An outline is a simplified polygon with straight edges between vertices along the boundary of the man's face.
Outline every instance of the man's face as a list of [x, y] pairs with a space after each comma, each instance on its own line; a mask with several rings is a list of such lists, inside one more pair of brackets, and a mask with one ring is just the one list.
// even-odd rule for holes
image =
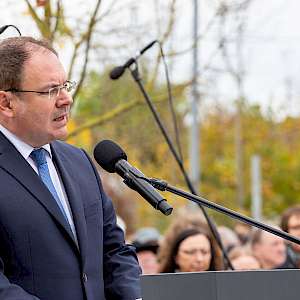
[[[67, 135], [67, 129], [66, 127], [69, 116], [70, 106], [73, 100], [67, 92], [63, 89], [58, 96], [49, 99], [48, 95], [43, 95], [35, 93], [13, 93], [11, 97], [11, 105], [14, 111], [11, 130], [20, 138], [27, 143], [35, 147], [38, 147], [57, 139], [64, 139]], [[24, 90], [47, 91], [51, 88], [63, 84], [66, 80], [66, 75], [62, 65], [56, 56], [51, 52], [47, 50], [42, 50], [37, 52], [33, 53], [32, 57], [25, 63], [20, 90]]]
[[143, 275], [144, 274], [156, 274], [158, 271], [158, 263], [157, 259], [156, 254], [151, 251], [148, 250], [144, 250], [137, 253], [138, 260], [142, 270]]
[[265, 232], [263, 232], [261, 237], [261, 241], [255, 245], [254, 252], [255, 256], [259, 259], [261, 264], [262, 264], [262, 267], [266, 269], [270, 269], [275, 268], [283, 264], [286, 258], [286, 246], [283, 239], [272, 234]]
[[233, 266], [235, 270], [256, 270], [261, 268], [259, 262], [254, 256], [245, 254], [246, 255], [242, 255], [236, 258], [231, 260]]
[[[290, 217], [288, 221], [288, 233], [296, 237], [300, 238], [300, 216], [299, 214], [295, 214]], [[300, 253], [300, 245], [294, 243], [293, 242], [292, 247], [296, 252]]]

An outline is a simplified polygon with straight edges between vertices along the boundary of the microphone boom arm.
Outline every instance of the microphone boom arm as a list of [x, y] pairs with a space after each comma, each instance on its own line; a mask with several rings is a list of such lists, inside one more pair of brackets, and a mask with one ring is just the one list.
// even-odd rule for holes
[[198, 205], [202, 205], [206, 207], [227, 215], [232, 218], [236, 219], [242, 222], [258, 228], [262, 230], [267, 231], [271, 233], [284, 239], [297, 244], [300, 245], [300, 239], [290, 235], [285, 232], [263, 223], [255, 220], [251, 218], [238, 213], [232, 210], [222, 206], [209, 201], [204, 198], [187, 192], [170, 185], [165, 181], [160, 180], [151, 178], [152, 179], [142, 178], [149, 183], [155, 188], [161, 191], [167, 191], [191, 201], [197, 203]]

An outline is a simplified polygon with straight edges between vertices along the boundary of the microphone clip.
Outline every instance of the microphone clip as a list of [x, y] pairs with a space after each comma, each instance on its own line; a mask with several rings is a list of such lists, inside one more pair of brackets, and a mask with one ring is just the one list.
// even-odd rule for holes
[[120, 78], [128, 67], [129, 69], [132, 64], [133, 64], [137, 65], [137, 61], [139, 57], [143, 55], [143, 53], [147, 51], [149, 49], [156, 43], [158, 42], [158, 40], [154, 40], [143, 48], [143, 49], [139, 51], [135, 57], [132, 57], [127, 60], [123, 65], [115, 67], [110, 73], [110, 77], [112, 80], [116, 80]]
[[168, 183], [165, 181], [155, 178], [151, 178], [146, 180], [156, 189], [162, 191], [166, 191], [168, 186]]

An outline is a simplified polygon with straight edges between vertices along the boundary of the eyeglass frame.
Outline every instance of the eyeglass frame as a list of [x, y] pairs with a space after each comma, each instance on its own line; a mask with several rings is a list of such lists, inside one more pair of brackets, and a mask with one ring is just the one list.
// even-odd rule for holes
[[[10, 92], [17, 93], [21, 92], [22, 93], [36, 93], [42, 95], [48, 95], [49, 100], [51, 100], [52, 97], [58, 97], [60, 93], [61, 90], [64, 89], [69, 93], [73, 90], [74, 90], [77, 84], [75, 81], [73, 81], [67, 80], [66, 82], [60, 85], [52, 87], [47, 91], [43, 92], [45, 91], [26, 90], [21, 90], [14, 88], [12, 88], [4, 90], [6, 92]], [[56, 90], [57, 90], [57, 94], [55, 96], [51, 96], [51, 93]], [[68, 86], [69, 84], [69, 88]]]
[[206, 249], [196, 248], [194, 249], [179, 249], [178, 253], [179, 252], [180, 252], [188, 256], [194, 256], [198, 253], [202, 253], [200, 254], [204, 256], [208, 255], [211, 255], [211, 251], [209, 248], [208, 252]]
[[296, 224], [296, 225], [289, 226], [288, 224], [288, 231], [292, 230], [296, 230], [299, 231], [300, 229], [300, 224]]

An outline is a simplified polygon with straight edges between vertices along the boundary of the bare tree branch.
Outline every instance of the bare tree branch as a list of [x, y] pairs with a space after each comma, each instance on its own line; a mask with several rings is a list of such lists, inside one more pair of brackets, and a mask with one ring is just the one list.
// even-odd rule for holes
[[77, 57], [79, 48], [81, 44], [79, 43], [81, 42], [76, 42], [78, 43], [75, 43], [72, 56], [71, 58], [68, 74], [68, 78], [72, 78], [73, 76], [73, 70]]
[[[44, 7], [44, 21], [49, 29], [49, 33], [51, 33], [51, 22], [52, 12], [51, 5], [50, 1], [47, 1]], [[49, 37], [50, 39], [50, 36]]]
[[74, 99], [75, 99], [82, 85], [86, 74], [87, 66], [89, 61], [89, 57], [91, 45], [91, 40], [93, 32], [94, 27], [96, 24], [96, 18], [100, 5], [102, 1], [101, 0], [97, 0], [97, 2], [93, 13], [91, 17], [87, 31], [85, 37], [86, 42], [85, 53], [85, 57], [83, 66], [80, 77], [79, 82], [75, 91], [74, 95]]
[[[79, 134], [83, 131], [85, 130], [94, 128], [94, 127], [102, 125], [126, 112], [127, 112], [140, 105], [145, 105], [147, 104], [139, 99], [135, 99], [135, 100], [130, 101], [120, 105], [114, 109], [102, 115], [91, 121], [89, 121], [84, 124], [80, 126], [79, 126], [68, 135], [67, 139], [71, 138]], [[185, 83], [178, 85], [174, 88], [174, 94], [179, 93], [181, 93], [186, 87], [190, 85], [190, 81], [185, 82]], [[153, 102], [156, 103], [160, 103], [167, 100], [165, 94], [161, 94], [154, 97], [153, 98]]]
[[208, 33], [217, 20], [217, 18], [222, 12], [222, 11], [221, 7], [217, 9], [214, 15], [207, 24], [205, 28], [201, 34], [200, 33], [195, 42], [194, 40], [193, 43], [185, 49], [179, 51], [168, 53], [166, 53], [166, 56], [171, 57], [177, 56], [185, 54], [189, 52], [194, 48], [196, 43], [200, 42], [201, 40], [205, 38], [205, 37]]
[[113, 10], [113, 9], [115, 6], [119, 1], [120, 0], [114, 0], [116, 1], [112, 1], [111, 6], [97, 18], [96, 21], [97, 23], [101, 21], [104, 21], [102, 20], [106, 18], [104, 17], [110, 16]]
[[[238, 101], [236, 102], [237, 108], [235, 119], [235, 142], [236, 164], [236, 173], [237, 195], [237, 203], [240, 208], [244, 208], [245, 189], [244, 188], [244, 150], [243, 135], [242, 112], [242, 106], [245, 98], [243, 89], [244, 75], [242, 55], [242, 48], [245, 22], [246, 18], [240, 13], [245, 13], [250, 4], [251, 0], [247, 0], [234, 6], [234, 9], [226, 7], [223, 11], [220, 20], [219, 30], [221, 45], [222, 56], [227, 67], [227, 70], [236, 83], [238, 92]], [[235, 56], [237, 60], [237, 64], [235, 68], [229, 58], [227, 50], [227, 42], [223, 31], [225, 31], [228, 14], [234, 12], [238, 24], [236, 29], [237, 35], [237, 40], [235, 41], [236, 51]]]
[[[162, 44], [168, 39], [171, 34], [174, 27], [175, 19], [175, 12], [176, 0], [172, 0], [171, 4], [170, 5], [170, 13], [169, 17], [168, 24], [164, 33], [160, 41]], [[154, 69], [151, 80], [150, 81], [150, 86], [153, 86], [154, 83], [158, 73], [159, 65], [161, 58], [160, 52], [156, 58], [155, 66]]]
[[51, 33], [51, 41], [54, 41], [55, 35], [58, 29], [59, 23], [61, 19], [62, 15], [62, 8], [61, 1], [59, 0], [57, 1], [56, 12], [56, 19], [54, 27]]
[[35, 10], [29, 1], [30, 0], [25, 0], [26, 3], [30, 14], [32, 18], [36, 24], [40, 32], [41, 36], [45, 37], [45, 38], [49, 39], [51, 35], [50, 27], [48, 27], [46, 23], [38, 16]]
[[144, 104], [144, 103], [139, 100], [133, 100], [125, 104], [121, 105], [116, 108], [112, 110], [111, 110], [105, 114], [101, 115], [101, 116], [78, 127], [68, 135], [67, 139], [68, 139], [77, 135], [83, 131], [87, 129], [91, 129], [97, 126], [99, 126], [128, 111], [134, 108], [139, 105]]

